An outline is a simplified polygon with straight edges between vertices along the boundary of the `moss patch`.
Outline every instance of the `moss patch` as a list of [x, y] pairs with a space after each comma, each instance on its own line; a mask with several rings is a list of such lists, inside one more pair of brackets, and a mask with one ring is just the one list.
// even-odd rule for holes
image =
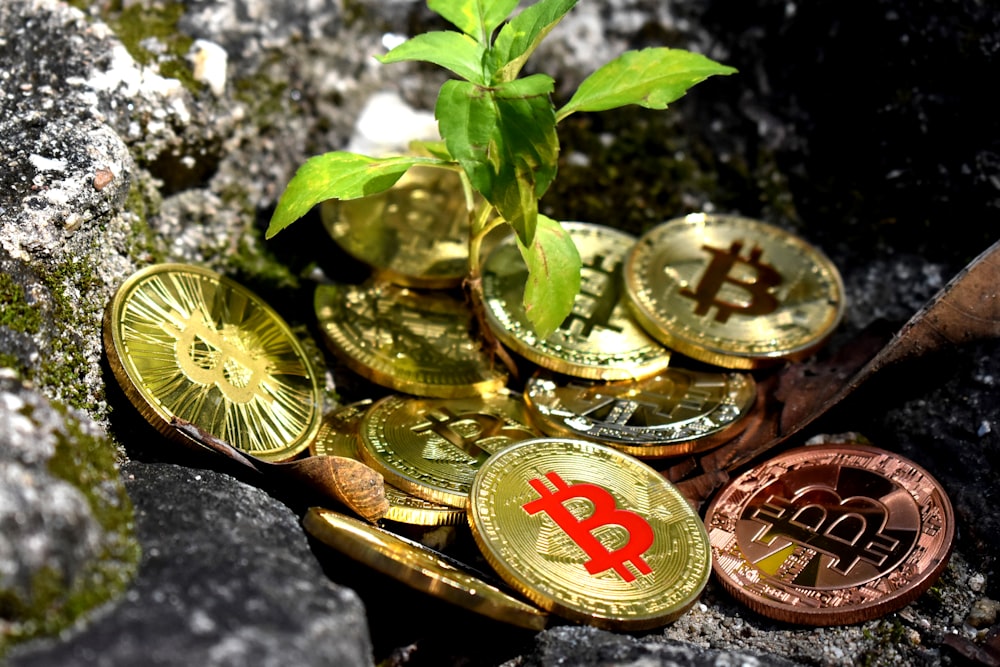
[[0, 273], [0, 325], [24, 333], [37, 333], [41, 325], [41, 317], [37, 310], [28, 303], [23, 289], [11, 276], [5, 273]]

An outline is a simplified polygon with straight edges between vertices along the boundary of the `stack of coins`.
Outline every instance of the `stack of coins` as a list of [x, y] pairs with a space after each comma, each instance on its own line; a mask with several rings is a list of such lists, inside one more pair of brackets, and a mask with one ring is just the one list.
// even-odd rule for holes
[[[795, 459], [778, 459], [733, 481], [713, 502], [705, 521], [651, 463], [712, 450], [742, 433], [758, 397], [753, 370], [811, 354], [829, 337], [844, 313], [840, 274], [821, 252], [777, 226], [735, 216], [691, 215], [655, 226], [639, 238], [593, 223], [564, 222], [580, 252], [582, 288], [566, 321], [545, 340], [534, 335], [521, 303], [527, 271], [512, 236], [492, 242], [483, 262], [481, 323], [458, 288], [466, 269], [464, 200], [455, 174], [417, 169], [386, 194], [323, 206], [324, 223], [337, 244], [372, 268], [370, 279], [358, 285], [321, 284], [315, 292], [315, 315], [329, 351], [347, 368], [390, 391], [376, 401], [366, 397], [321, 416], [315, 369], [286, 324], [260, 299], [230, 280], [195, 267], [164, 265], [141, 271], [124, 283], [105, 316], [105, 339], [112, 368], [136, 407], [165, 433], [179, 417], [263, 460], [284, 461], [302, 455], [352, 457], [383, 475], [389, 510], [380, 529], [324, 508], [312, 508], [303, 520], [306, 531], [330, 546], [416, 588], [497, 620], [537, 630], [547, 625], [549, 614], [614, 630], [642, 630], [669, 623], [696, 602], [713, 569], [726, 588], [756, 611], [785, 621], [819, 624], [862, 620], [901, 606], [925, 589], [944, 566], [954, 529], [948, 500], [926, 472], [881, 450], [837, 446]], [[478, 570], [401, 536], [412, 530], [469, 530], [486, 566]], [[475, 326], [484, 326], [531, 371], [520, 381], [482, 347]]]

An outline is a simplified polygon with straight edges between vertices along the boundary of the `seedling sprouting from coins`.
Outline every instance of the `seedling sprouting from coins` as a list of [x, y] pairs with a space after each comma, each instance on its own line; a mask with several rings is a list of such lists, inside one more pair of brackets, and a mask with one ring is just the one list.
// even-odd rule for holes
[[455, 171], [461, 178], [469, 220], [467, 285], [474, 304], [479, 304], [480, 252], [484, 238], [497, 226], [507, 224], [515, 231], [519, 251], [529, 270], [523, 297], [526, 314], [538, 336], [545, 339], [570, 313], [580, 288], [580, 258], [573, 241], [559, 223], [538, 212], [538, 202], [556, 177], [559, 146], [556, 124], [576, 112], [601, 111], [632, 105], [661, 110], [708, 77], [736, 72], [704, 56], [680, 49], [655, 48], [627, 51], [587, 77], [566, 104], [557, 109], [551, 98], [555, 80], [541, 72], [518, 78], [524, 64], [541, 42], [575, 5], [577, 0], [539, 0], [513, 16], [519, 0], [429, 0], [428, 6], [459, 29], [421, 33], [378, 58], [382, 62], [423, 61], [442, 66], [458, 77], [442, 85], [435, 109], [442, 141], [423, 144], [424, 156], [371, 157], [339, 150], [310, 158], [299, 169], [281, 196], [266, 233], [269, 239], [322, 201], [355, 199], [388, 190], [413, 166], [422, 165]]

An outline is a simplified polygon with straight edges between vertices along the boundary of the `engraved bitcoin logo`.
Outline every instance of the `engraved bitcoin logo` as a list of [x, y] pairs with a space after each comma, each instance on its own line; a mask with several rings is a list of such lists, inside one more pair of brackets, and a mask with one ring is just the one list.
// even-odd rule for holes
[[187, 318], [175, 317], [176, 324], [164, 323], [163, 329], [175, 339], [174, 349], [180, 369], [191, 382], [203, 385], [215, 385], [231, 401], [237, 403], [249, 403], [260, 391], [260, 385], [269, 375], [268, 360], [255, 352], [245, 333], [233, 325], [224, 325], [220, 331], [207, 322], [203, 314], [196, 311]]
[[843, 575], [847, 576], [859, 561], [864, 561], [879, 569], [885, 566], [888, 559], [891, 566], [900, 554], [900, 541], [884, 533], [889, 512], [882, 503], [872, 498], [856, 496], [843, 499], [835, 490], [827, 488], [809, 488], [796, 493], [791, 500], [775, 495], [752, 513], [752, 518], [765, 524], [753, 540], [765, 544], [772, 544], [777, 537], [784, 537], [800, 545], [823, 553], [833, 558], [828, 567]]
[[[615, 499], [605, 488], [589, 483], [577, 483], [569, 486], [555, 471], [544, 475], [556, 490], [551, 492], [541, 479], [533, 479], [528, 482], [540, 497], [523, 505], [523, 509], [531, 516], [543, 510], [591, 559], [584, 565], [590, 574], [599, 574], [611, 568], [627, 582], [632, 582], [637, 578], [625, 565], [629, 562], [642, 574], [649, 574], [653, 571], [641, 557], [654, 541], [653, 530], [646, 520], [634, 512], [618, 508]], [[610, 552], [593, 533], [595, 529], [609, 525], [617, 525], [625, 529], [629, 536], [628, 541], [616, 550]], [[574, 516], [565, 506], [566, 502], [578, 498], [586, 499], [594, 506], [590, 516], [581, 520]]]
[[[533, 433], [524, 427], [513, 426], [497, 416], [486, 413], [464, 413], [457, 416], [445, 406], [424, 415], [425, 421], [413, 427], [412, 432], [419, 434], [432, 432], [461, 452], [480, 464], [488, 458], [491, 452], [508, 443], [533, 437]], [[424, 456], [429, 459], [450, 460], [446, 453], [436, 451], [428, 442], [429, 446]]]
[[[695, 315], [706, 315], [713, 305], [717, 308], [714, 320], [724, 324], [735, 311], [750, 316], [766, 315], [777, 309], [779, 305], [777, 300], [769, 290], [782, 282], [782, 275], [770, 265], [761, 261], [762, 249], [757, 246], [753, 246], [747, 259], [740, 257], [743, 247], [742, 241], [734, 241], [727, 251], [703, 244], [702, 249], [711, 253], [712, 257], [708, 267], [698, 284], [697, 289], [693, 291], [686, 287], [680, 290], [680, 294], [698, 301]], [[750, 297], [748, 303], [733, 303], [719, 298], [719, 293], [725, 282], [747, 291]], [[744, 279], [730, 274], [737, 263], [753, 269], [756, 275], [751, 279]]]
[[610, 320], [614, 310], [619, 301], [622, 265], [620, 260], [613, 263], [609, 269], [605, 267], [606, 257], [598, 255], [588, 264], [583, 266], [581, 272], [581, 289], [575, 300], [573, 310], [560, 325], [560, 330], [571, 335], [576, 335], [588, 338], [596, 327], [621, 333], [622, 329], [611, 324]]

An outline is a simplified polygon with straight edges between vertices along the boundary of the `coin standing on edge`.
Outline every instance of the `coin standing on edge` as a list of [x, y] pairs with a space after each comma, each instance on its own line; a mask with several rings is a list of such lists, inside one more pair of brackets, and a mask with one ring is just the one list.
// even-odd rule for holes
[[482, 284], [487, 324], [501, 342], [523, 357], [549, 370], [594, 380], [620, 380], [640, 378], [657, 373], [669, 365], [670, 352], [647, 334], [630, 313], [623, 285], [621, 268], [625, 257], [635, 242], [635, 237], [610, 227], [583, 222], [562, 222], [562, 226], [570, 234], [581, 256], [581, 290], [575, 300], [573, 309], [557, 330], [543, 340], [535, 335], [524, 309], [523, 296], [528, 271], [512, 234], [496, 245], [483, 263]]
[[136, 272], [121, 285], [106, 309], [103, 325], [104, 343], [110, 366], [127, 396], [149, 422], [170, 438], [184, 438], [170, 424], [175, 417], [188, 422], [243, 451], [267, 461], [286, 461], [306, 449], [320, 426], [321, 394], [315, 371], [304, 348], [281, 317], [259, 297], [241, 285], [208, 269], [182, 264], [157, 264]]
[[507, 583], [541, 607], [564, 618], [614, 630], [641, 630], [662, 626], [683, 614], [698, 598], [711, 573], [709, 539], [699, 516], [674, 486], [658, 472], [634, 458], [608, 446], [579, 440], [544, 437], [515, 443], [487, 460], [478, 472], [469, 495], [468, 518], [476, 542], [489, 563]]
[[516, 441], [537, 437], [538, 433], [531, 427], [523, 400], [518, 396], [504, 390], [488, 396], [462, 399], [441, 399], [389, 396], [378, 401], [367, 412], [360, 427], [360, 453], [362, 461], [381, 473], [386, 481], [408, 493], [432, 502], [465, 509], [467, 497], [476, 471], [491, 454]]
[[526, 383], [524, 395], [533, 422], [549, 435], [581, 438], [610, 445], [639, 458], [659, 458], [700, 453], [720, 445], [739, 434], [745, 425], [744, 419], [756, 403], [756, 383], [748, 373], [712, 373], [672, 367], [654, 376], [631, 382], [592, 382], [556, 376], [550, 373], [536, 372]]
[[[319, 431], [310, 446], [310, 452], [314, 455], [339, 456], [361, 461], [359, 450], [359, 428], [364, 415], [373, 403], [370, 398], [343, 406], [324, 416]], [[434, 503], [409, 494], [390, 484], [384, 483], [384, 489], [389, 508], [383, 518], [394, 522], [425, 526], [439, 526], [461, 524], [465, 519], [464, 509]]]
[[456, 172], [444, 169], [417, 165], [410, 168], [390, 189], [374, 195], [350, 200], [329, 200], [320, 206], [322, 222], [331, 236], [348, 254], [374, 268], [383, 279], [396, 284], [415, 288], [436, 289], [457, 287], [466, 274], [468, 266], [468, 215], [460, 178]]
[[303, 520], [304, 527], [311, 535], [355, 560], [418, 590], [492, 619], [527, 629], [539, 631], [546, 628], [548, 613], [507, 594], [472, 574], [457, 567], [432, 550], [418, 543], [338, 513], [315, 507], [308, 510]]
[[316, 316], [329, 348], [351, 369], [371, 381], [395, 390], [421, 396], [444, 398], [472, 397], [498, 390], [506, 384], [508, 377], [502, 367], [483, 352], [479, 342], [470, 335], [471, 313], [464, 303], [444, 292], [419, 292], [389, 284], [369, 283], [362, 285], [319, 285], [315, 294]]
[[644, 329], [670, 348], [698, 360], [727, 368], [752, 369], [784, 359], [793, 360], [803, 359], [824, 343], [841, 321], [845, 308], [844, 286], [836, 266], [816, 248], [783, 229], [763, 222], [736, 216], [693, 214], [658, 225], [642, 235], [627, 258], [624, 271], [626, 288], [632, 312]]
[[929, 588], [946, 567], [956, 529], [952, 507], [942, 487], [920, 466], [894, 453], [863, 445], [815, 445], [789, 450], [741, 474], [720, 491], [707, 510], [705, 520], [714, 553], [713, 569], [722, 584], [735, 598], [762, 615], [785, 622], [818, 626], [859, 623], [902, 608]]

